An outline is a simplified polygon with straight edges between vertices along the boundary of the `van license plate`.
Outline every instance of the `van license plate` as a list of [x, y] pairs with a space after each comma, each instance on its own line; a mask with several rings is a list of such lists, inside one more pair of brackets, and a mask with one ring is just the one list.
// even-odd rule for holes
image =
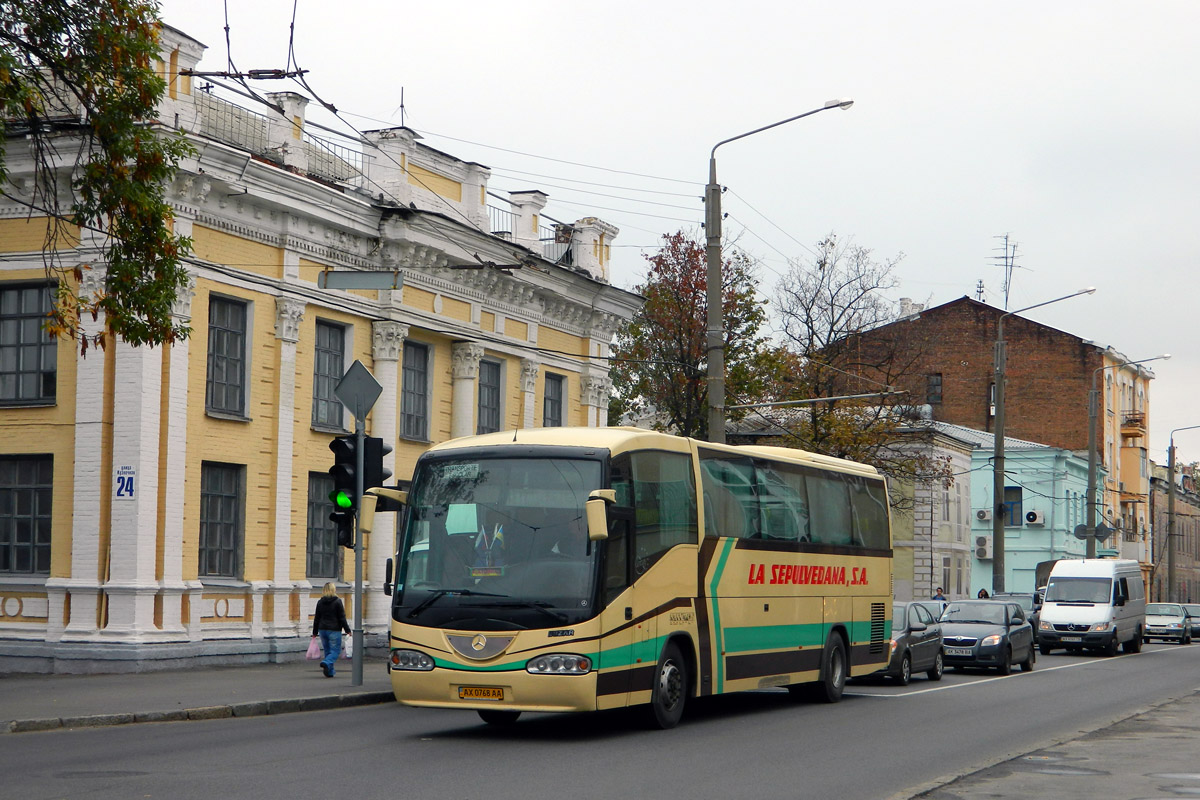
[[963, 648], [949, 647], [945, 649], [946, 655], [956, 657], [969, 657], [973, 655], [973, 652], [971, 648]]
[[505, 698], [503, 688], [497, 687], [482, 687], [460, 686], [458, 690], [458, 695], [459, 699], [470, 700], [480, 700], [501, 701]]
[[1082, 642], [1082, 636], [1064, 636], [1060, 638], [1062, 642]]

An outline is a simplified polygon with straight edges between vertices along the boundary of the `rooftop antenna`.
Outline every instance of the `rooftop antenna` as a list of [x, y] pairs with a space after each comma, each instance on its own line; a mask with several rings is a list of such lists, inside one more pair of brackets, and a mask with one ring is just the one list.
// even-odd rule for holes
[[977, 281], [976, 291], [975, 289], [976, 297], [977, 302], [983, 302], [985, 292], [983, 280], [981, 279]]
[[1013, 272], [1016, 266], [1015, 262], [1017, 250], [1017, 243], [1010, 240], [1010, 234], [1006, 233], [1002, 236], [997, 236], [993, 238], [1003, 239], [1003, 256], [993, 256], [993, 260], [1004, 268], [1003, 288], [1004, 300], [1004, 309], [1008, 311]]

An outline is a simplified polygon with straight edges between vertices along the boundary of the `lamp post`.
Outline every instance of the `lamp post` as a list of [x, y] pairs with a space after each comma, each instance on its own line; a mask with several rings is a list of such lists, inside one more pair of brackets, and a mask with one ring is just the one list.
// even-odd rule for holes
[[725, 395], [724, 332], [721, 258], [721, 190], [717, 182], [715, 152], [722, 145], [824, 111], [836, 108], [847, 109], [855, 102], [848, 98], [827, 101], [824, 106], [753, 130], [718, 142], [710, 152], [709, 177], [705, 193], [705, 224], [707, 243], [707, 373], [709, 412], [708, 419], [708, 441], [718, 443], [725, 443]]
[[1175, 512], [1175, 448], [1173, 438], [1175, 433], [1182, 431], [1200, 428], [1200, 425], [1193, 425], [1172, 430], [1170, 434], [1168, 473], [1169, 484], [1168, 489], [1168, 527], [1166, 547], [1167, 551], [1167, 602], [1174, 602], [1175, 566], [1174, 556], [1175, 544], [1174, 540]]
[[1006, 344], [1003, 331], [1004, 320], [1009, 316], [1082, 295], [1095, 293], [1094, 286], [1070, 294], [1002, 314], [998, 320], [997, 337], [994, 347], [994, 378], [995, 406], [993, 466], [993, 558], [992, 593], [1006, 591], [1005, 566], [1004, 527], [1005, 506], [1004, 501], [1004, 467]]
[[1097, 381], [1099, 373], [1107, 369], [1112, 369], [1159, 360], [1166, 360], [1170, 358], [1170, 353], [1133, 361], [1124, 361], [1117, 364], [1100, 366], [1093, 371], [1092, 385], [1089, 396], [1088, 480], [1086, 494], [1086, 522], [1087, 532], [1085, 558], [1095, 558], [1097, 549], [1096, 528], [1098, 453], [1098, 441], [1097, 422], [1099, 407], [1099, 391]]

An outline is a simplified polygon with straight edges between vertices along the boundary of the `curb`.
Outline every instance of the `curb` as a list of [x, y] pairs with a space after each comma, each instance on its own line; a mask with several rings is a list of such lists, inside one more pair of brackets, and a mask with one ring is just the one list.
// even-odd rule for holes
[[1, 729], [0, 733], [23, 733], [61, 729], [102, 727], [150, 722], [165, 722], [222, 719], [233, 717], [248, 717], [333, 709], [394, 702], [395, 697], [392, 691], [376, 691], [293, 699], [279, 699], [154, 712], [123, 713], [54, 718], [14, 720]]

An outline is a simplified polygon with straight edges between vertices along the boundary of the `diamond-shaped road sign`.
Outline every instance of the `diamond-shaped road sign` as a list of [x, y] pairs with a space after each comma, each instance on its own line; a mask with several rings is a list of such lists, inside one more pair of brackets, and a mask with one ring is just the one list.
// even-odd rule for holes
[[358, 420], [364, 419], [380, 396], [382, 387], [367, 368], [359, 360], [355, 360], [335, 388], [335, 395], [351, 412]]

